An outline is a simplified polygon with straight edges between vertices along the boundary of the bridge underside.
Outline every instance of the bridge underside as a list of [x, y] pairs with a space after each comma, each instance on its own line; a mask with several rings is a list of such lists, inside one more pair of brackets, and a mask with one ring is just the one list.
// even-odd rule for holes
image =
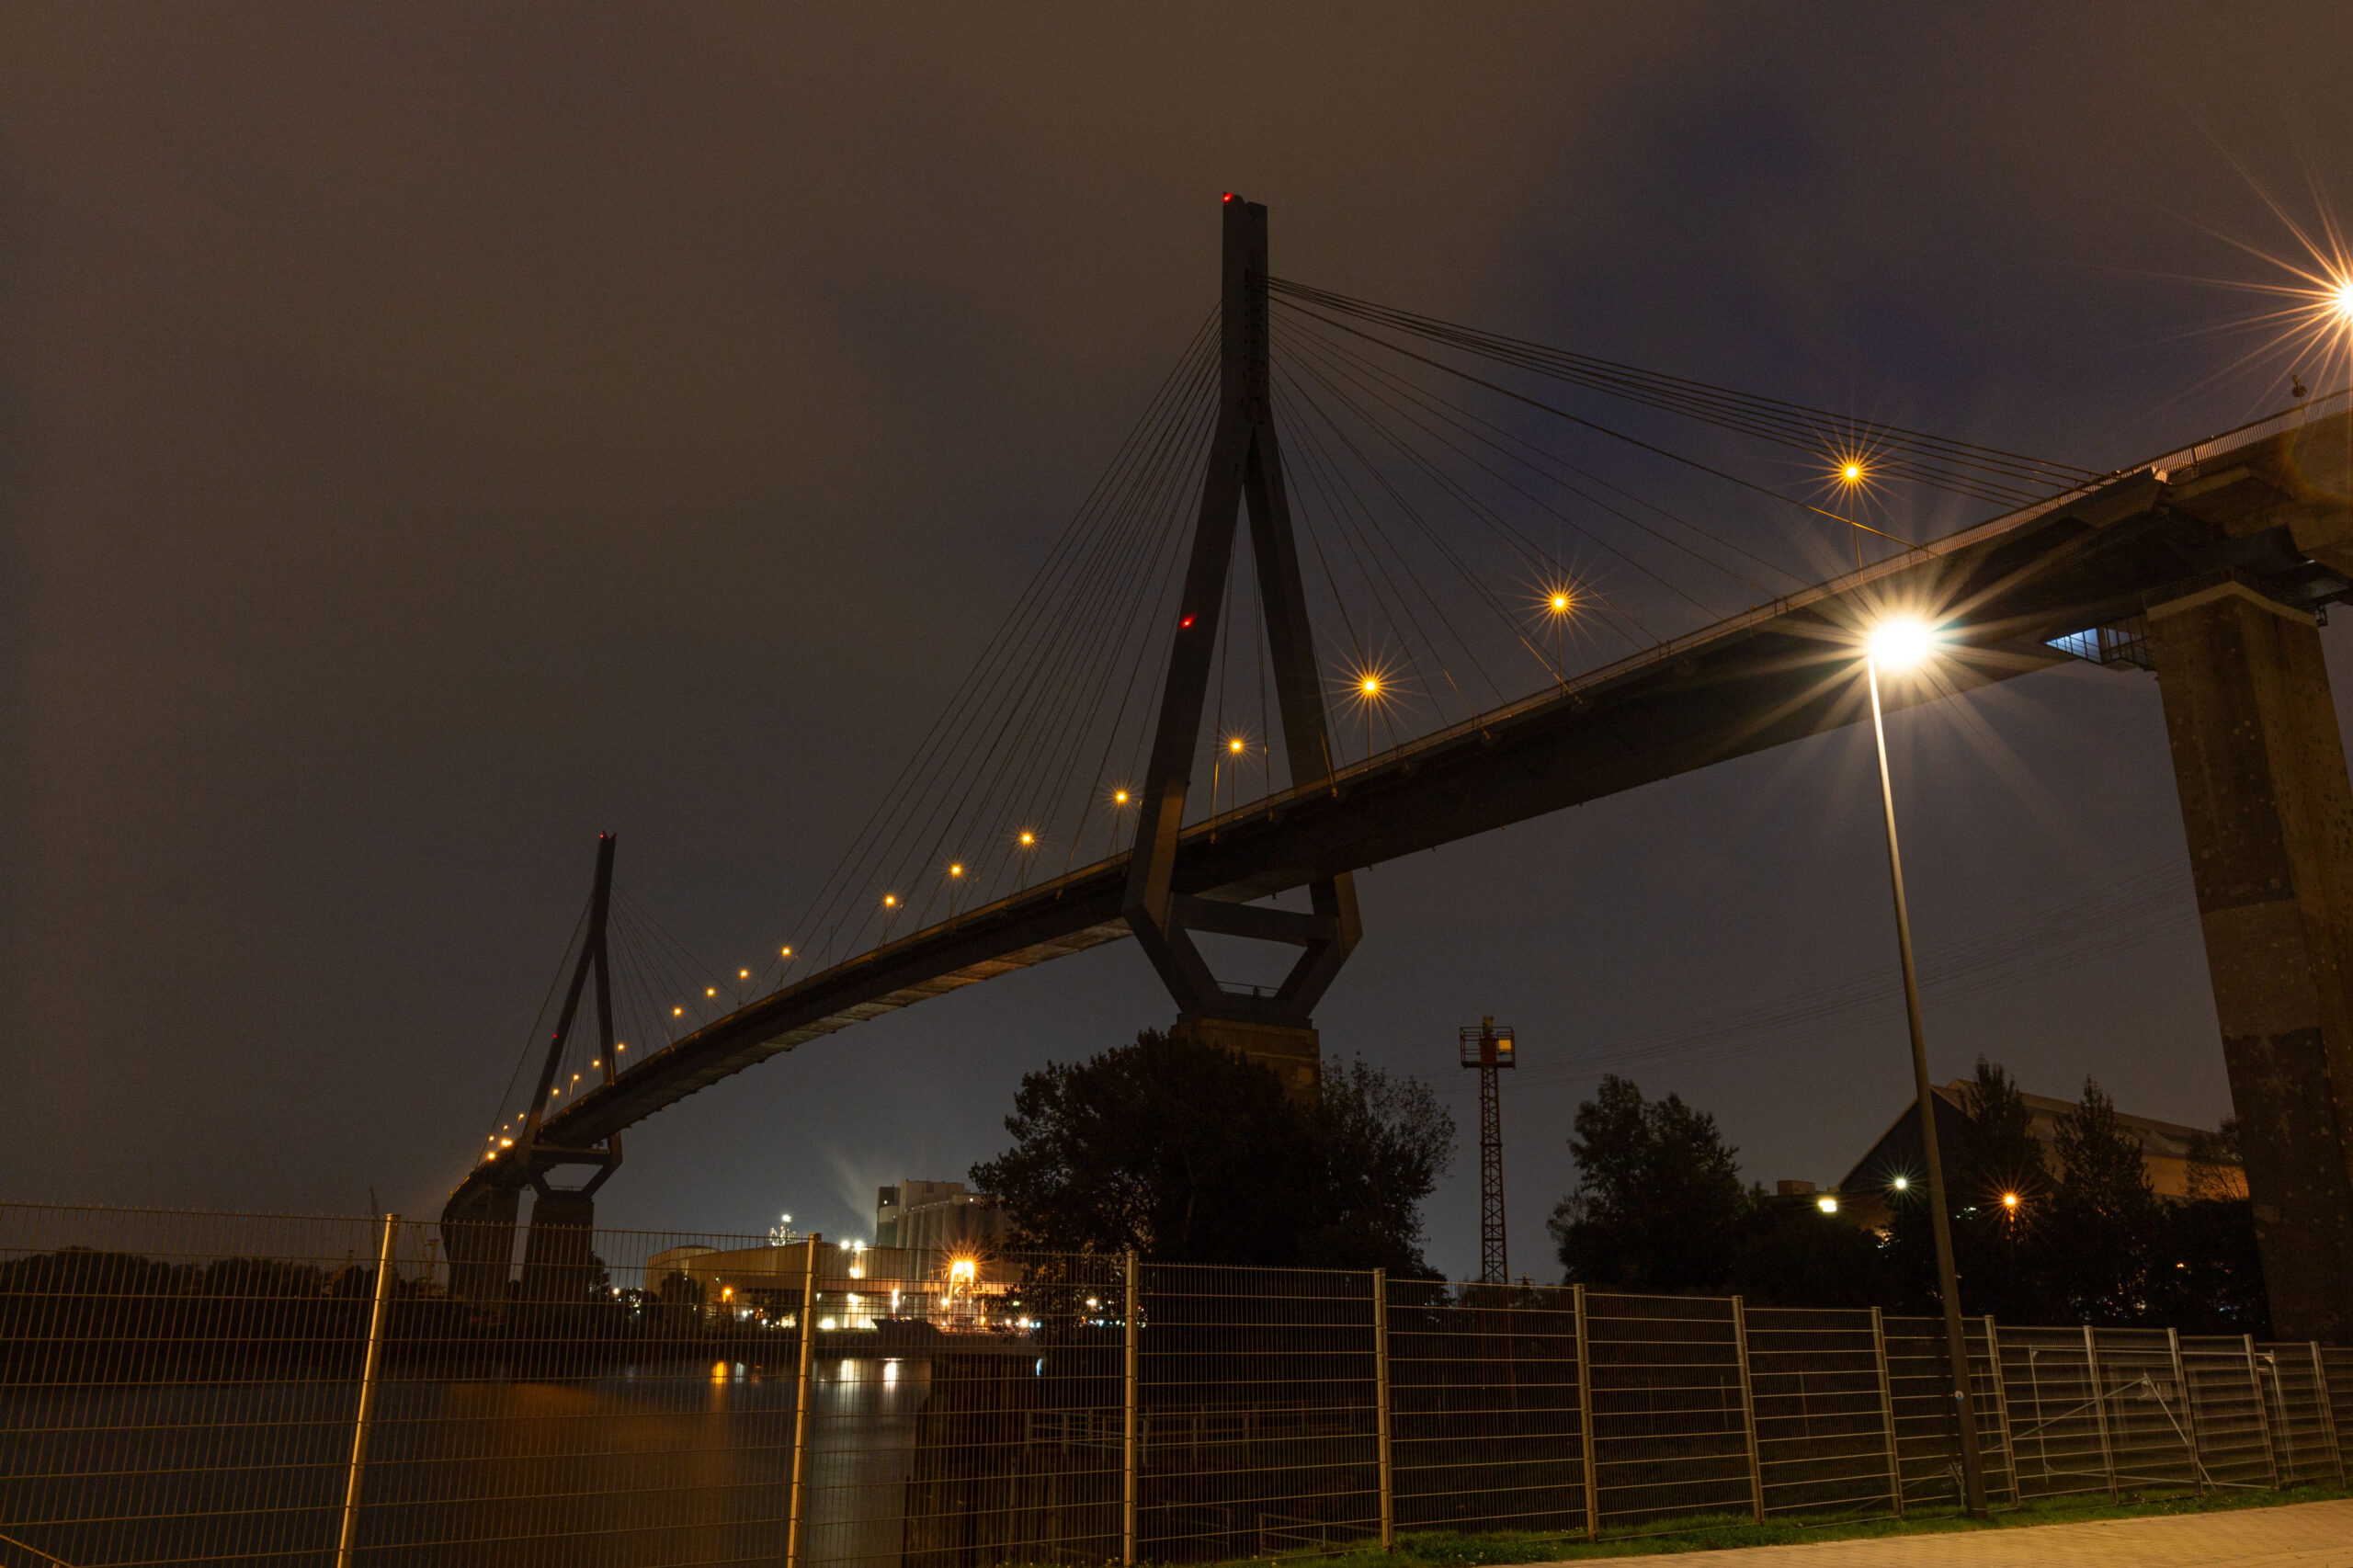
[[[1184, 831], [1171, 877], [1176, 894], [1228, 908], [1216, 927], [1249, 934], [1250, 902], [1842, 726], [1864, 712], [1855, 676], [1859, 630], [1898, 609], [1939, 622], [1949, 650], [1938, 685], [1890, 693], [1898, 707], [2045, 668], [2076, 655], [2051, 644], [2162, 671], [2188, 629], [2220, 622], [2163, 611], [2202, 594], [2265, 606], [2310, 632], [2315, 609], [2353, 594], [2353, 510], [2347, 507], [2347, 415], [2282, 422], [2187, 451], [2077, 495], [2009, 516], [1765, 606], [1376, 758]], [[1131, 935], [1121, 911], [1129, 858], [1120, 855], [819, 971], [685, 1037], [547, 1119], [550, 1141], [586, 1148], [707, 1085], [797, 1045], [918, 1001]], [[2353, 902], [2353, 803], [2315, 651], [2273, 660], [2285, 698], [2251, 712], [2252, 692], [2209, 680], [2195, 712], [2175, 700], [2187, 677], [2163, 680], [2178, 768], [2214, 732], [2304, 715], [2285, 749], [2320, 742], [2313, 705], [2328, 713], [2335, 773], [2245, 810], [2305, 818], [2342, 810], [2323, 827], [2281, 834], [2291, 894], [2317, 923], [2301, 968], [2315, 1035], [2271, 1076], [2300, 1083], [2325, 1068], [2353, 1096], [2353, 1036], [2343, 978], [2353, 967], [2339, 897]], [[2249, 1178], [2261, 1202], [2267, 1165], [2292, 1162], [2322, 1206], [2353, 1191], [2343, 1128], [2353, 1128], [2353, 1099], [2339, 1103], [2324, 1078], [2316, 1088], [2328, 1125], [2279, 1139], [2276, 1160], [2249, 1135]], [[2183, 795], [2221, 997], [2224, 970], [2250, 960], [2217, 947], [2205, 866], [2233, 850], [2205, 845], [2188, 781]], [[2313, 1305], [2334, 1290], [2335, 1324], [2353, 1330], [2353, 1197], [2345, 1197], [2346, 1235]], [[508, 1178], [485, 1162], [451, 1202]], [[2280, 1334], [2330, 1333], [2300, 1308]], [[2225, 1038], [2281, 1037], [2282, 1029], [2239, 1030], [2225, 1008]], [[2244, 1118], [2251, 1111], [2235, 1059], [2232, 1076]], [[1232, 1013], [1246, 1019], [1250, 999], [1233, 995]], [[2191, 635], [2200, 647], [2229, 628]]]

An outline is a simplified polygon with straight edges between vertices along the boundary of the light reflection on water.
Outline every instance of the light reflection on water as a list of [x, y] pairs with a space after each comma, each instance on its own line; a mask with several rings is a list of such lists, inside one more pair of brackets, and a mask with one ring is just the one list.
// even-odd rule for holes
[[[722, 1362], [627, 1369], [581, 1381], [389, 1381], [380, 1387], [368, 1469], [360, 1562], [370, 1564], [479, 1564], [499, 1568], [610, 1567], [783, 1559], [791, 1462], [791, 1369]], [[324, 1565], [333, 1562], [356, 1392], [347, 1381], [125, 1385], [44, 1390], [9, 1399], [0, 1417], [0, 1530], [75, 1564], [203, 1558]], [[916, 1415], [930, 1389], [927, 1359], [823, 1358], [813, 1367], [806, 1561], [813, 1565], [896, 1563]]]

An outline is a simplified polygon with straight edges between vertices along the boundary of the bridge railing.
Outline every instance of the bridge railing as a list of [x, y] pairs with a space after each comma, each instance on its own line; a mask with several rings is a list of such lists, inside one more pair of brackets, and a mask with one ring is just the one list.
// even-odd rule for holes
[[[401, 1221], [0, 1205], [0, 1562], [890, 1564], [926, 1568], [1309, 1555], [1430, 1530], [1585, 1537], [1686, 1528], [1694, 1518], [1862, 1517], [1957, 1507], [1956, 1449], [1938, 1323], [1856, 1312], [1768, 1310], [1732, 1298], [1643, 1297], [1401, 1279], [1361, 1272], [1132, 1265], [1124, 1257], [810, 1245], [800, 1238], [547, 1228], [520, 1247]], [[2353, 1349], [2133, 1331], [1978, 1323], [1969, 1335], [1990, 1494], [2002, 1507], [2056, 1494], [2343, 1484], [2353, 1412]]]

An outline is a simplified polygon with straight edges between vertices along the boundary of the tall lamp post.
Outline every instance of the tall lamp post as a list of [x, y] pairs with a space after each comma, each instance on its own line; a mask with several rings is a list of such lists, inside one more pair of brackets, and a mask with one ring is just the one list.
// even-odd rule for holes
[[1958, 1289], [1946, 1187], [1932, 1108], [1933, 1094], [1926, 1053], [1916, 973], [1900, 856], [1879, 683], [1881, 665], [1898, 671], [1918, 665], [1935, 648], [1930, 628], [1916, 619], [1898, 618], [1882, 622], [1866, 640], [1866, 667], [1877, 752], [1896, 931], [1902, 967], [1921, 1139], [1928, 1179], [1933, 1230], [1967, 1512], [1981, 1518], [1987, 1512], [1986, 1494]]

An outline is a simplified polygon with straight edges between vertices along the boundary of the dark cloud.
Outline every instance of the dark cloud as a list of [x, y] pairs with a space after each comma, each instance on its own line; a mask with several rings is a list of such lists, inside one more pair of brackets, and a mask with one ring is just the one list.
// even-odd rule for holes
[[[2303, 211], [2343, 187], [2350, 21], [2339, 6], [2125, 6], [2069, 10], [1277, 7], [835, 12], [770, 7], [17, 7], [0, 22], [0, 1176], [10, 1197], [353, 1210], [369, 1189], [413, 1212], [437, 1209], [506, 1075], [584, 887], [594, 833], [620, 830], [624, 881], [699, 951], [763, 953], [885, 783], [1211, 301], [1219, 190], [1270, 202], [1282, 273], [1632, 360], [2110, 466], [2270, 405], [2277, 364], [2211, 381], [2243, 344], [2186, 335], [2247, 308], [2194, 278], [2259, 271], [2204, 230], [2286, 245], [2256, 187]], [[1517, 1019], [1532, 1068], [1887, 956], [1881, 877], [1853, 737], [1839, 737], [1377, 871], [1365, 881], [1372, 946], [1324, 1008], [1330, 1045], [1442, 1071], [1453, 1024], [1488, 1011]], [[775, 1062], [649, 1123], [603, 1211], [615, 1221], [751, 1224], [779, 1205], [844, 1225], [839, 1174], [948, 1176], [989, 1152], [1018, 1072], [1165, 1019], [1141, 957], [1116, 948], [894, 1017]], [[1975, 699], [1994, 744], [1910, 725], [1923, 943], [2182, 854], [2152, 687], [2085, 671]], [[2131, 1108], [2205, 1120], [2226, 1103], [2194, 926], [2161, 945], [1941, 1002], [1929, 1019], [1941, 1071], [1988, 1049], [2048, 1093], [2097, 1071]], [[1797, 1050], [1639, 1072], [1723, 1113], [1755, 1175], [1835, 1175], [1902, 1099], [1901, 1017]], [[1586, 1079], [1529, 1074], [1509, 1106], [1521, 1261], [1566, 1176], [1565, 1117]], [[1465, 1266], [1470, 1204], [1448, 1194], [1435, 1256]]]

